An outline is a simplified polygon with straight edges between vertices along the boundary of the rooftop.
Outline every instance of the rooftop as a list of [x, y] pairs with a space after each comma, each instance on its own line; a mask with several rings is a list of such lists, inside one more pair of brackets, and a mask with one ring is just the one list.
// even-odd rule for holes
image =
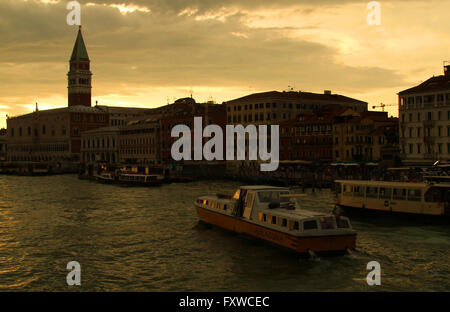
[[426, 92], [443, 91], [450, 91], [450, 75], [441, 75], [439, 76], [435, 76], [416, 86], [399, 92], [399, 95], [405, 95], [422, 93]]
[[337, 94], [332, 94], [304, 92], [289, 91], [285, 92], [273, 91], [268, 92], [256, 93], [249, 95], [236, 99], [228, 101], [227, 103], [231, 103], [235, 101], [250, 100], [265, 100], [269, 98], [275, 98], [293, 100], [306, 100], [329, 101], [348, 102], [355, 103], [368, 104], [362, 101], [341, 95]]

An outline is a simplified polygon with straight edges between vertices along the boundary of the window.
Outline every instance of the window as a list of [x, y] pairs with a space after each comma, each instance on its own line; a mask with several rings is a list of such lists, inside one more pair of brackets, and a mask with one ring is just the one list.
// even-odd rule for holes
[[321, 229], [325, 230], [329, 229], [333, 229], [335, 228], [334, 223], [335, 218], [333, 217], [324, 217], [320, 218]]
[[281, 226], [283, 227], [287, 227], [287, 220], [288, 219], [284, 218], [283, 217]]
[[299, 230], [299, 222], [297, 221], [295, 221], [293, 225], [293, 230]]
[[306, 230], [313, 230], [318, 228], [317, 221], [315, 220], [311, 220], [309, 221], [304, 221], [303, 224], [303, 229]]
[[271, 220], [271, 224], [277, 224], [277, 217], [276, 216], [272, 216]]
[[386, 199], [390, 200], [391, 199], [392, 189], [390, 188], [380, 188], [380, 199]]
[[415, 189], [409, 189], [408, 192], [408, 200], [411, 201], [421, 201], [421, 190]]
[[340, 218], [338, 218], [336, 219], [337, 227], [340, 228], [349, 228], [350, 226], [348, 220]]
[[406, 200], [406, 189], [393, 189], [393, 200]]
[[376, 187], [367, 187], [366, 194], [367, 197], [370, 198], [378, 198], [378, 188]]

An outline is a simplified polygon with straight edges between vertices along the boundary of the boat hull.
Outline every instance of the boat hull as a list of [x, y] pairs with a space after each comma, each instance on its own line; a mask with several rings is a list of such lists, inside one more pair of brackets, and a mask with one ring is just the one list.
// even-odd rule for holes
[[253, 237], [267, 241], [299, 253], [305, 253], [310, 250], [316, 252], [321, 252], [344, 251], [347, 249], [355, 250], [356, 246], [356, 233], [345, 235], [316, 236], [300, 237], [292, 235], [255, 224], [242, 219], [237, 218], [212, 211], [199, 206], [195, 205], [199, 219], [203, 222], [217, 226], [236, 233], [249, 235]]

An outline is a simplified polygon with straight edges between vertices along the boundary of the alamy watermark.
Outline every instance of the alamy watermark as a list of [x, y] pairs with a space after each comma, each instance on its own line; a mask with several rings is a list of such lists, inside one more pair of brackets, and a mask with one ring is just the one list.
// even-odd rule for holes
[[71, 1], [67, 3], [66, 9], [71, 11], [67, 14], [66, 21], [69, 26], [77, 25], [80, 26], [81, 24], [81, 6], [79, 2], [77, 1]]
[[[203, 130], [202, 117], [194, 117], [193, 148], [194, 146], [193, 160], [224, 160], [224, 152], [223, 147], [226, 147], [226, 161], [237, 160], [246, 160], [246, 137], [248, 134], [248, 160], [260, 160], [269, 163], [261, 163], [260, 168], [261, 171], [273, 171], [277, 170], [279, 163], [279, 125], [270, 125], [270, 152], [268, 152], [268, 125], [259, 125], [258, 128], [254, 125], [249, 125], [245, 127], [242, 125], [227, 125], [225, 144], [223, 131], [221, 127], [217, 125], [208, 125]], [[180, 138], [172, 145], [171, 152], [172, 158], [177, 161], [184, 160], [192, 160], [192, 150], [191, 129], [186, 125], [177, 125], [172, 128], [171, 136]], [[210, 140], [203, 145], [203, 138], [210, 138]], [[235, 151], [235, 140], [237, 145]]]
[[66, 278], [67, 284], [70, 286], [75, 286], [73, 285], [80, 286], [81, 284], [81, 266], [79, 262], [75, 261], [72, 261], [67, 264], [67, 270], [72, 270], [67, 274]]
[[372, 261], [367, 264], [366, 268], [367, 270], [371, 270], [367, 276], [366, 279], [368, 285], [371, 286], [377, 285], [377, 286], [381, 285], [381, 266], [379, 262], [376, 261]]
[[367, 16], [366, 20], [368, 25], [371, 26], [377, 26], [381, 25], [381, 4], [377, 1], [372, 1], [367, 4], [366, 8], [370, 11]]

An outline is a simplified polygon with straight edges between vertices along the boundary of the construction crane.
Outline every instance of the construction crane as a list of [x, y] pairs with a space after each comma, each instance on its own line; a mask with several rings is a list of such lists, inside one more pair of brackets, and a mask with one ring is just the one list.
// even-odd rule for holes
[[383, 108], [382, 109], [382, 112], [384, 112], [384, 108], [387, 107], [394, 106], [398, 106], [398, 104], [388, 104], [380, 103], [380, 105], [375, 105], [371, 107], [374, 109], [375, 109], [379, 107]]

